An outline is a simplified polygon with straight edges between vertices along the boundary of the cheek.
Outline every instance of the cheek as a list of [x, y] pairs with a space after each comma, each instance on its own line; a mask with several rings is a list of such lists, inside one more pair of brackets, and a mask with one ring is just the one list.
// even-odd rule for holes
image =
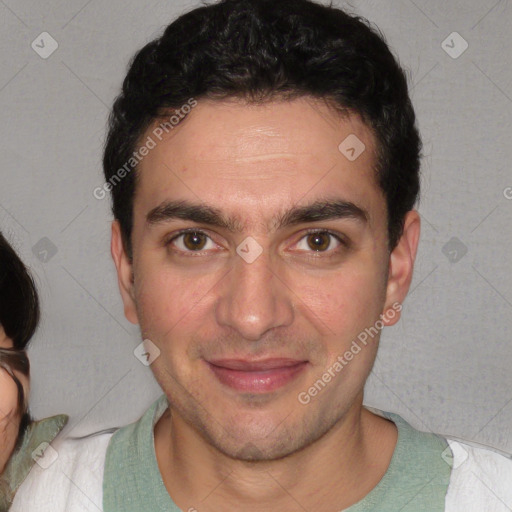
[[177, 332], [182, 331], [193, 321], [205, 313], [209, 295], [208, 291], [213, 285], [210, 277], [178, 272], [160, 268], [148, 266], [149, 270], [139, 273], [136, 279], [135, 293], [139, 319], [144, 336], [154, 336], [155, 338], [172, 336], [171, 331]]
[[358, 330], [373, 324], [381, 312], [385, 296], [385, 282], [381, 272], [369, 261], [366, 265], [348, 266], [326, 276], [302, 276], [294, 282], [293, 290], [299, 298], [298, 305], [303, 307], [303, 314], [323, 332], [344, 337], [357, 334]]
[[17, 408], [18, 393], [17, 387], [12, 378], [4, 368], [0, 368], [0, 419], [4, 419], [8, 415]]

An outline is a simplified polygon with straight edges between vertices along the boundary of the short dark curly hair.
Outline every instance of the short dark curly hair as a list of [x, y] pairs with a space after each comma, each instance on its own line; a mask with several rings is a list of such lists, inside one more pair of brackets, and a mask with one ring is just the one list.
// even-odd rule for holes
[[401, 236], [405, 214], [413, 208], [418, 197], [421, 143], [409, 94], [405, 73], [391, 52], [382, 35], [363, 18], [349, 14], [336, 7], [319, 5], [309, 0], [223, 0], [215, 4], [203, 6], [184, 14], [168, 26], [161, 37], [144, 46], [133, 58], [120, 94], [115, 101], [110, 117], [103, 161], [105, 178], [111, 185], [113, 215], [120, 223], [125, 248], [131, 258], [131, 239], [134, 195], [137, 181], [136, 172], [123, 173], [123, 179], [113, 183], [111, 178], [129, 161], [149, 126], [172, 109], [179, 108], [192, 98], [222, 99], [232, 97], [242, 98], [250, 102], [260, 102], [274, 99], [307, 96], [325, 100], [340, 111], [358, 113], [377, 139], [376, 180], [387, 201], [389, 250], [393, 249]]

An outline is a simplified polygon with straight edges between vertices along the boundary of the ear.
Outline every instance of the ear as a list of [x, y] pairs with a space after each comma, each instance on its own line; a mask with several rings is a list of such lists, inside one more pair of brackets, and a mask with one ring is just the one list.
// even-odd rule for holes
[[[408, 292], [413, 276], [413, 269], [419, 241], [420, 231], [420, 218], [419, 213], [415, 210], [411, 210], [405, 215], [403, 233], [398, 243], [390, 255], [389, 267], [385, 306], [382, 319], [385, 325], [393, 325], [398, 322], [400, 316], [401, 306]], [[394, 310], [394, 315], [386, 315], [386, 311], [390, 310]]]
[[124, 246], [119, 222], [116, 219], [112, 224], [111, 247], [111, 252], [116, 268], [119, 288], [124, 305], [124, 312], [126, 317], [132, 324], [139, 324], [136, 308], [133, 278], [133, 266], [129, 259]]

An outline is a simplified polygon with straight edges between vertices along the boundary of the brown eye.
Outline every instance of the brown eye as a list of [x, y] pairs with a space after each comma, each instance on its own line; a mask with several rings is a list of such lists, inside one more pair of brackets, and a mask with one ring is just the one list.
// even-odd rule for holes
[[194, 251], [199, 251], [203, 249], [206, 244], [208, 237], [202, 233], [191, 232], [182, 234], [184, 246], [189, 250]]
[[328, 249], [331, 243], [331, 235], [328, 233], [313, 233], [307, 236], [307, 243], [309, 247], [315, 251], [320, 251], [322, 252]]
[[310, 231], [303, 236], [295, 246], [300, 252], [306, 253], [325, 253], [326, 256], [335, 255], [339, 253], [342, 246], [346, 244], [339, 235], [326, 231], [316, 230], [318, 231]]
[[178, 253], [182, 255], [192, 255], [192, 253], [200, 253], [196, 256], [205, 255], [204, 252], [210, 252], [218, 247], [209, 235], [201, 231], [197, 231], [192, 229], [192, 230], [183, 231], [177, 234], [165, 242], [165, 245], [171, 247], [174, 253]]

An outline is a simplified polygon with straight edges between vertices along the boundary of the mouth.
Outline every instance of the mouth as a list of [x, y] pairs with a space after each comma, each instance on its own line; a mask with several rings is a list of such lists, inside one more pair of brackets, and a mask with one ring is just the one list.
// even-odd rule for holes
[[305, 369], [309, 362], [285, 358], [274, 358], [264, 360], [254, 361], [235, 359], [224, 359], [205, 361], [220, 383], [238, 391], [253, 393], [269, 393], [285, 386], [298, 377]]

